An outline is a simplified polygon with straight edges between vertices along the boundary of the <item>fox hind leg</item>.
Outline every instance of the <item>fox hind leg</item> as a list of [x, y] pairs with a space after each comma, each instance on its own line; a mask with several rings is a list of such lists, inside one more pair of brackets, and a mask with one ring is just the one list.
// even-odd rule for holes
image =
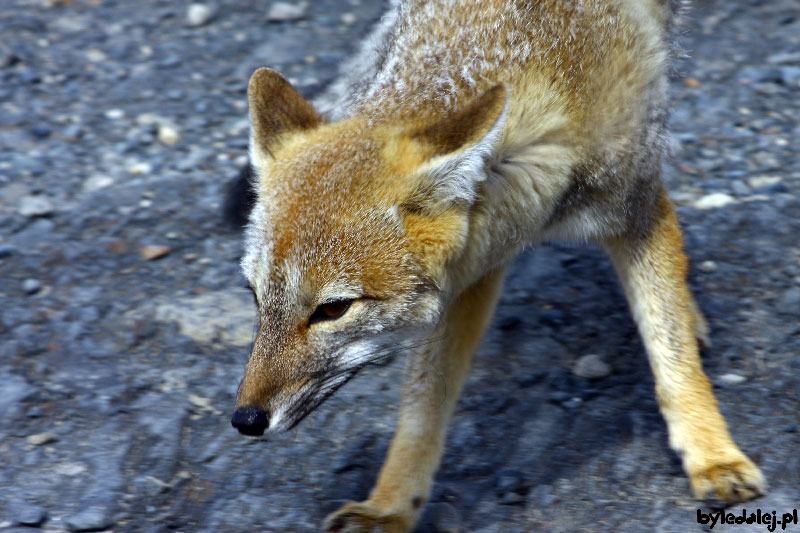
[[671, 202], [662, 188], [655, 203], [652, 223], [646, 232], [609, 239], [604, 243], [618, 274], [647, 351], [656, 384], [656, 393], [660, 409], [667, 423], [671, 447], [680, 454], [694, 494], [699, 498], [716, 497], [727, 502], [746, 500], [763, 493], [767, 487], [760, 471], [738, 448], [731, 437], [699, 358], [697, 339], [707, 338], [708, 327], [689, 290], [687, 283], [688, 261], [683, 251], [683, 239]]

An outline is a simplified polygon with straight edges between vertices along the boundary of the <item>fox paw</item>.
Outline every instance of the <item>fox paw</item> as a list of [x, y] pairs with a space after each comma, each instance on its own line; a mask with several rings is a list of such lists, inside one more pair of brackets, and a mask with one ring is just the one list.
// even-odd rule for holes
[[716, 498], [726, 503], [733, 503], [749, 500], [765, 493], [767, 486], [763, 475], [758, 468], [743, 454], [739, 453], [740, 457], [736, 458], [723, 460], [704, 467], [694, 469], [689, 473], [691, 487], [696, 498], [701, 499]]
[[324, 533], [407, 533], [412, 530], [413, 522], [411, 518], [396, 514], [387, 514], [365, 503], [352, 502], [345, 505], [335, 512], [327, 516], [323, 523]]

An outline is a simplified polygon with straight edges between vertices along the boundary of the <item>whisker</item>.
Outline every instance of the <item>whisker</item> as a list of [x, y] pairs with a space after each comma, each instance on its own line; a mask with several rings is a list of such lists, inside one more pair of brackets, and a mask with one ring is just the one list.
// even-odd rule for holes
[[307, 375], [301, 385], [301, 391], [296, 395], [292, 404], [285, 413], [289, 426], [286, 430], [291, 430], [337, 390], [349, 381], [365, 366], [379, 364], [391, 358], [404, 351], [423, 348], [444, 340], [447, 336], [446, 334], [422, 339], [397, 343], [391, 346], [387, 346], [365, 354], [364, 360], [355, 364], [338, 364], [330, 369], [316, 371]]
[[416, 349], [431, 345], [445, 339], [448, 335], [440, 335], [442, 336], [428, 337], [421, 341], [414, 341], [403, 343], [388, 347], [378, 349], [377, 351], [370, 353], [368, 358], [362, 362], [352, 366], [343, 366], [333, 372], [326, 374], [324, 379], [336, 377], [339, 374], [353, 371], [357, 371], [368, 365], [379, 364], [395, 356], [399, 353], [403, 351]]

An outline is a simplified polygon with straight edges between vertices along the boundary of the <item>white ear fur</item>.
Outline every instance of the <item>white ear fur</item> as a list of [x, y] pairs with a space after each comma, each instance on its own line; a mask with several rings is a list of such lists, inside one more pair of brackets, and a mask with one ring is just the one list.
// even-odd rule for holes
[[447, 203], [457, 203], [462, 202], [471, 203], [475, 200], [478, 184], [487, 178], [486, 168], [488, 163], [497, 153], [498, 146], [506, 123], [509, 105], [508, 90], [506, 90], [506, 96], [503, 109], [487, 133], [475, 143], [454, 152], [432, 158], [422, 166], [421, 171], [426, 173], [429, 183], [427, 188], [433, 192], [433, 199], [438, 202]]

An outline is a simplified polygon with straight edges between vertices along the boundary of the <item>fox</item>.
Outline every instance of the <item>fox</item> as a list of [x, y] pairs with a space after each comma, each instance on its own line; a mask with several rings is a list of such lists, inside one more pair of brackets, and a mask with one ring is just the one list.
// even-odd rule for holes
[[765, 493], [765, 476], [734, 442], [702, 368], [699, 343], [708, 344], [709, 328], [687, 284], [688, 261], [676, 212], [662, 183], [662, 163], [668, 154], [668, 73], [679, 1], [671, 0], [398, 0], [392, 6], [331, 87], [312, 104], [279, 73], [266, 67], [256, 70], [248, 84], [253, 202], [244, 236], [242, 272], [257, 299], [259, 322], [230, 423], [241, 433], [250, 436], [291, 429], [363, 368], [404, 346], [407, 358], [401, 405], [395, 433], [373, 489], [365, 501], [348, 503], [324, 519], [325, 532], [412, 532], [429, 497], [443, 451], [447, 427], [475, 353], [491, 321], [509, 267], [523, 248], [555, 240], [598, 244], [610, 258], [639, 331], [654, 376], [657, 401], [668, 430], [669, 443], [681, 459], [694, 496], [736, 503]]

